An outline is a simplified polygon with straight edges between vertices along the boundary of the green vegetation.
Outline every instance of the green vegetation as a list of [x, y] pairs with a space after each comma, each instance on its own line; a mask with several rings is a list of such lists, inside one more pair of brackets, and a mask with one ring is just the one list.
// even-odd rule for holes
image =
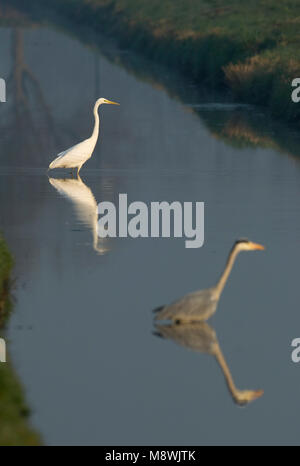
[[11, 307], [9, 298], [10, 278], [13, 262], [12, 258], [2, 237], [0, 235], [0, 330], [3, 326], [4, 322]]
[[152, 58], [175, 67], [190, 76], [198, 82], [208, 84], [214, 88], [226, 85], [240, 101], [266, 106], [274, 116], [290, 120], [300, 120], [300, 106], [291, 101], [291, 82], [293, 78], [300, 77], [300, 1], [294, 0], [206, 0], [43, 0], [46, 4], [79, 25], [87, 25], [118, 39], [122, 47], [135, 49]]
[[[28, 416], [29, 412], [24, 400], [22, 389], [9, 361], [6, 363], [0, 363], [0, 446], [31, 446], [40, 444], [40, 440], [38, 436], [28, 425]], [[9, 298], [10, 276], [13, 264], [12, 258], [2, 237], [0, 237], [0, 332], [2, 329], [11, 306]]]

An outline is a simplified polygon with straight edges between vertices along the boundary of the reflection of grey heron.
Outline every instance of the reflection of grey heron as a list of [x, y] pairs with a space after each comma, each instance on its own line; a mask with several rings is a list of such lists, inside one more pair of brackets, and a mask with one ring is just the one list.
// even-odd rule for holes
[[229, 390], [235, 402], [241, 405], [246, 404], [258, 398], [263, 395], [263, 390], [240, 390], [236, 388], [230, 371], [219, 345], [215, 331], [205, 322], [194, 322], [192, 323], [186, 323], [166, 325], [156, 325], [156, 329], [157, 335], [174, 341], [180, 345], [198, 352], [210, 354], [215, 357], [223, 373]]
[[155, 318], [157, 320], [188, 321], [204, 321], [210, 318], [215, 313], [219, 299], [231, 271], [237, 255], [240, 251], [259, 250], [265, 249], [262, 245], [254, 243], [245, 239], [236, 241], [229, 255], [225, 269], [218, 282], [214, 287], [207, 289], [194, 292], [187, 295], [170, 305], [161, 307], [155, 310], [157, 314]]
[[73, 202], [74, 207], [78, 218], [80, 222], [86, 225], [91, 229], [93, 237], [93, 249], [100, 254], [104, 254], [109, 250], [107, 244], [107, 238], [99, 238], [98, 233], [98, 209], [96, 200], [90, 188], [78, 177], [77, 179], [61, 179], [49, 178], [50, 184], [62, 195]]
[[108, 104], [119, 105], [118, 103], [110, 101], [104, 98], [99, 98], [96, 102], [94, 106], [93, 112], [95, 120], [92, 136], [87, 139], [58, 154], [57, 158], [52, 161], [49, 166], [49, 169], [58, 168], [77, 168], [77, 176], [81, 168], [84, 163], [91, 157], [98, 139], [99, 131], [99, 120], [98, 109], [100, 105], [104, 104]]

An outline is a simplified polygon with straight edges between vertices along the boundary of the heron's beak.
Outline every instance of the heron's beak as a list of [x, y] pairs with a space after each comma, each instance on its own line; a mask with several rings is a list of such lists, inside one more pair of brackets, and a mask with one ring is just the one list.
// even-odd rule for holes
[[261, 390], [255, 390], [253, 394], [253, 399], [256, 399], [260, 397], [264, 394], [264, 390], [260, 389]]
[[254, 250], [265, 250], [265, 247], [263, 245], [256, 243], [251, 242], [251, 249]]
[[245, 390], [239, 391], [239, 389], [237, 393], [234, 397], [236, 402], [241, 406], [246, 405], [246, 404], [259, 398], [264, 394], [264, 390]]
[[106, 101], [105, 103], [107, 104], [120, 105], [119, 103], [107, 100]]

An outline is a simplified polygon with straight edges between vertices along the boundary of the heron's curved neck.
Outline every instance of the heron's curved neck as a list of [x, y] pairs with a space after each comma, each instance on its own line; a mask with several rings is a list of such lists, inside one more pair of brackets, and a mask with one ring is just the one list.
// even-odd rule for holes
[[92, 139], [96, 141], [98, 137], [99, 131], [99, 120], [98, 109], [100, 104], [96, 102], [94, 108], [93, 112], [94, 114], [94, 118], [95, 120], [93, 132], [91, 138]]
[[215, 288], [217, 294], [217, 298], [219, 298], [222, 292], [230, 274], [237, 255], [238, 255], [239, 251], [238, 245], [234, 245], [229, 254], [225, 268]]
[[222, 370], [226, 383], [233, 398], [236, 399], [237, 397], [237, 393], [238, 391], [236, 387], [229, 368], [224, 357], [222, 352], [219, 346], [219, 344], [217, 344], [215, 348], [215, 356]]

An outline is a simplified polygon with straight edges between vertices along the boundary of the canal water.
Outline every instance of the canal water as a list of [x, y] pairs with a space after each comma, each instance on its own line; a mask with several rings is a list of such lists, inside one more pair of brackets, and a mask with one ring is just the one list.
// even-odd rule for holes
[[[300, 383], [300, 368], [291, 359], [291, 341], [300, 335], [299, 288], [300, 238], [300, 162], [271, 144], [252, 146], [233, 144], [220, 116], [226, 112], [232, 121], [239, 121], [240, 107], [196, 98], [192, 83], [174, 75], [179, 98], [153, 79], [142, 79], [101, 52], [101, 48], [84, 45], [75, 37], [39, 24], [20, 26], [7, 26], [0, 29], [1, 76], [7, 80], [7, 101], [0, 106], [0, 226], [15, 258], [14, 310], [7, 327], [8, 349], [32, 412], [31, 421], [47, 445], [111, 445], [294, 444], [298, 442], [298, 403]], [[151, 310], [193, 291], [213, 285], [220, 275], [233, 242], [241, 236], [265, 245], [266, 251], [240, 253], [221, 299], [216, 314], [208, 323], [213, 329], [236, 386], [240, 389], [263, 389], [264, 395], [241, 409], [231, 398], [221, 369], [213, 355], [185, 348], [169, 338], [158, 338]], [[126, 193], [129, 201], [181, 201], [203, 201], [205, 205], [205, 240], [202, 249], [185, 249], [184, 238], [112, 238], [98, 241], [96, 207], [100, 201], [118, 202], [119, 193]], [[68, 171], [47, 172], [47, 167], [56, 154], [90, 135], [93, 124], [92, 106], [99, 96], [119, 102], [121, 107], [105, 106], [100, 108], [100, 138], [92, 158], [82, 169], [80, 180], [72, 179]], [[262, 117], [257, 109], [243, 108], [254, 120]], [[122, 54], [122, 64], [130, 60], [130, 54]], [[206, 120], [216, 129], [211, 132]]]

